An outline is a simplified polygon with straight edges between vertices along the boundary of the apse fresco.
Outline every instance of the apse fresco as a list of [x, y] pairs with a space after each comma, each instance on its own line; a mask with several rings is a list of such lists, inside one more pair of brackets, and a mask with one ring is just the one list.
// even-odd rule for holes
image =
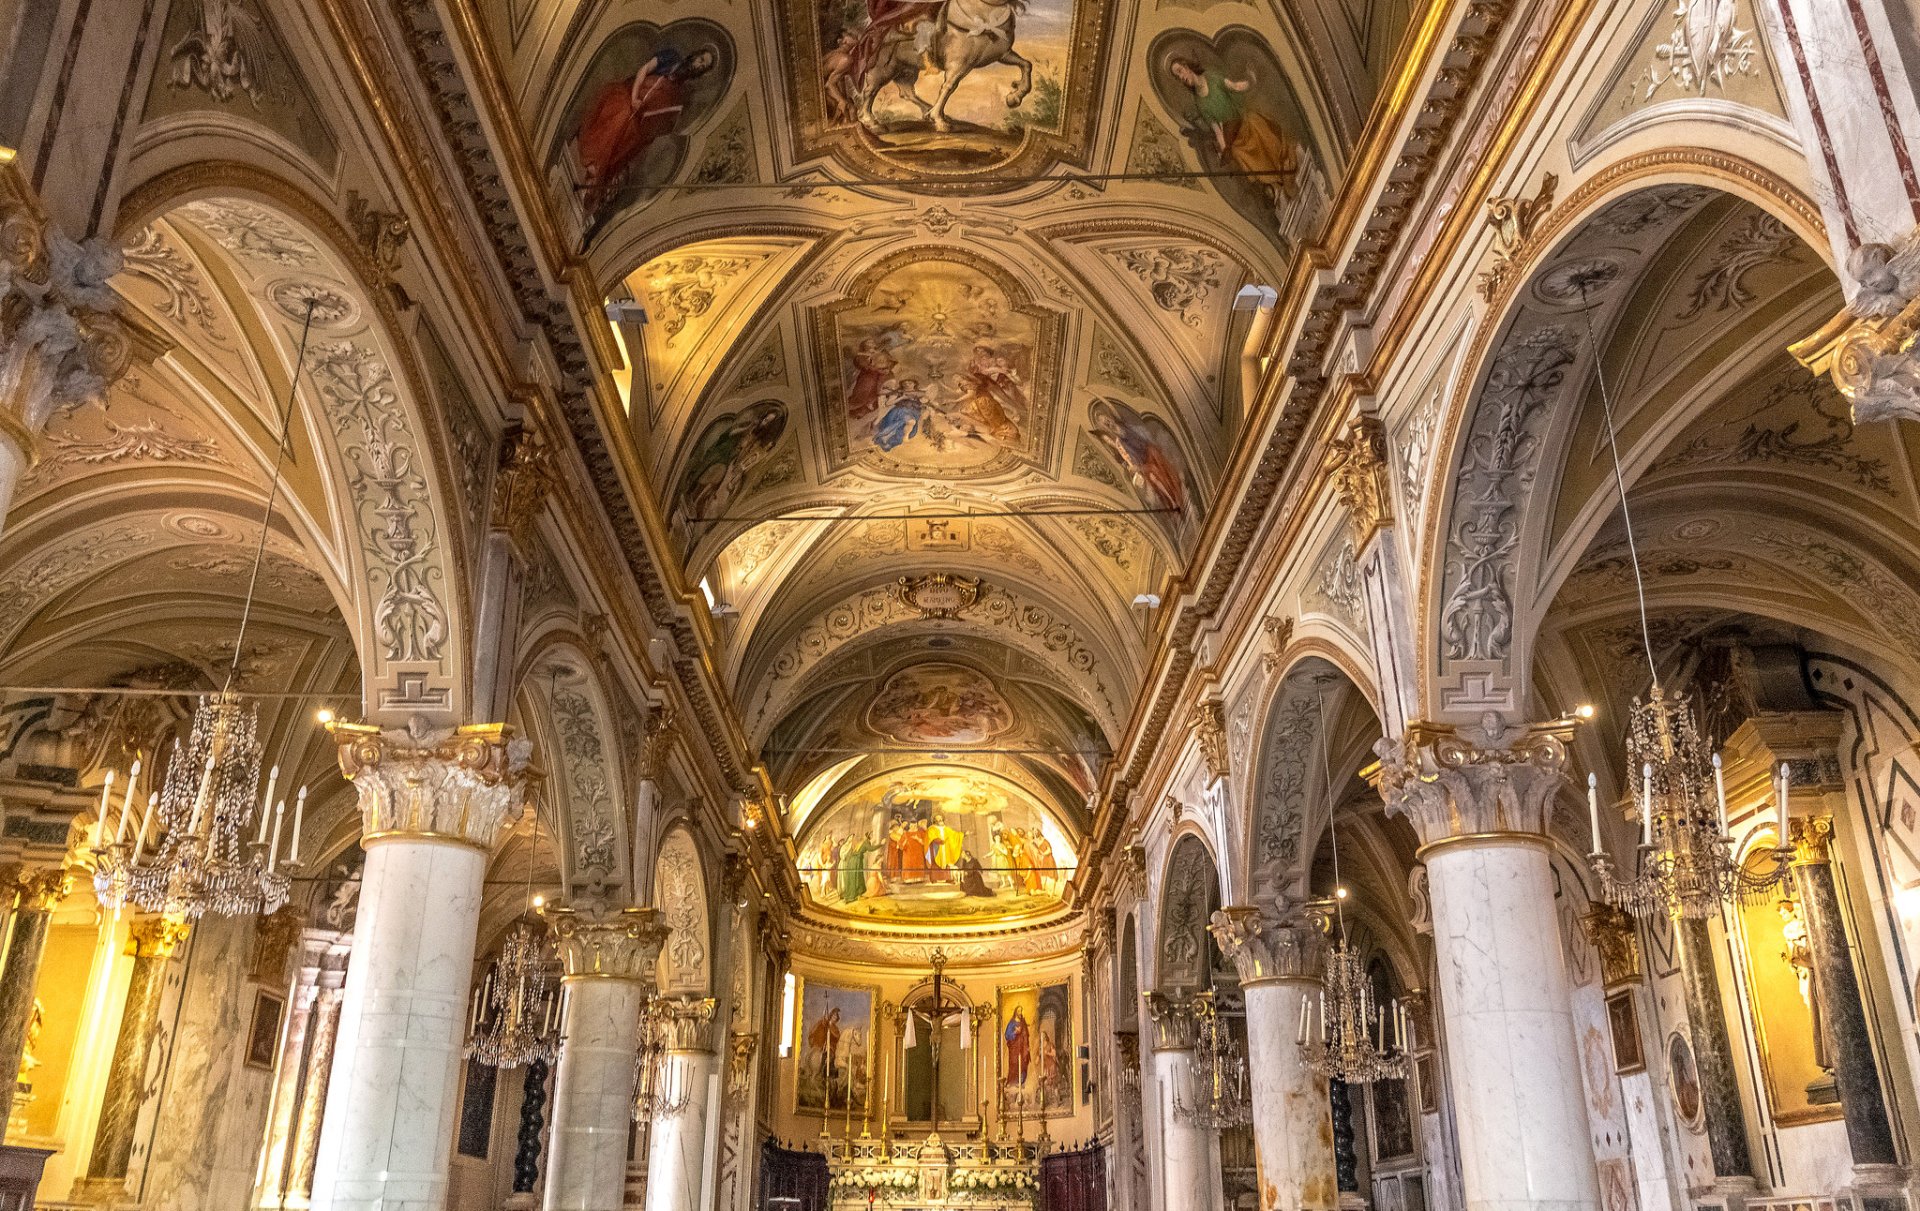
[[960, 176], [986, 174], [1065, 150], [1075, 159], [1083, 148], [1107, 5], [1101, 0], [786, 0], [781, 14], [793, 52], [791, 85], [805, 152], [838, 149], [861, 165], [894, 175]]
[[1031, 458], [1050, 408], [1058, 322], [1049, 313], [1024, 307], [997, 269], [950, 252], [891, 260], [854, 298], [821, 314], [821, 344], [835, 363], [822, 377], [839, 386], [838, 400], [828, 404], [838, 457], [881, 470], [916, 476], [963, 476], [994, 473]]
[[861, 917], [927, 920], [1025, 914], [1057, 906], [1076, 859], [1067, 838], [1047, 814], [1021, 793], [975, 774], [953, 771], [869, 782], [813, 818], [800, 846], [799, 869], [815, 903]]
[[1014, 723], [1013, 710], [990, 679], [976, 671], [957, 664], [921, 664], [898, 671], [887, 679], [867, 711], [866, 722], [875, 732], [902, 743], [922, 745], [966, 745], [983, 743], [1007, 731]]
[[1173, 31], [1156, 40], [1148, 54], [1155, 90], [1174, 117], [1206, 172], [1210, 186], [1253, 223], [1284, 240], [1296, 237], [1318, 214], [1321, 198], [1320, 173], [1306, 139], [1306, 124], [1298, 101], [1266, 42], [1248, 30], [1232, 30], [1212, 39], [1189, 31]]
[[591, 239], [612, 217], [673, 179], [686, 160], [689, 133], [710, 115], [726, 92], [734, 70], [733, 42], [721, 27], [705, 20], [681, 20], [662, 27], [639, 22], [615, 32], [596, 53], [570, 101], [548, 158], [547, 177], [558, 202], [574, 219], [583, 239]]

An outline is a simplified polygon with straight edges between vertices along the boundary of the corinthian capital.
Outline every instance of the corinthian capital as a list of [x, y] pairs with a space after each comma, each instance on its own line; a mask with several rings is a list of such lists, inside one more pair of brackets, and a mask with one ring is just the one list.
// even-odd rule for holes
[[1388, 811], [1408, 818], [1425, 846], [1451, 838], [1498, 833], [1546, 835], [1555, 797], [1567, 780], [1565, 768], [1574, 721], [1567, 719], [1529, 726], [1508, 726], [1497, 712], [1488, 712], [1479, 727], [1462, 729], [1450, 725], [1415, 722], [1399, 737], [1383, 738], [1374, 749], [1381, 759], [1378, 784]]
[[107, 282], [124, 264], [118, 246], [97, 236], [75, 244], [49, 222], [15, 169], [0, 165], [0, 436], [11, 437], [30, 454], [34, 436], [57, 409], [98, 399], [129, 363], [133, 345], [126, 325], [116, 316], [117, 297]]
[[385, 730], [375, 725], [333, 721], [326, 725], [339, 747], [338, 759], [344, 776], [357, 787], [366, 840], [395, 834], [455, 840], [491, 850], [505, 825], [519, 814], [531, 744], [502, 724], [467, 725], [450, 731], [428, 729], [417, 720], [405, 730]]
[[712, 998], [677, 997], [654, 999], [647, 1009], [649, 1025], [663, 1048], [668, 1051], [712, 1052], [714, 1048], [712, 1027], [718, 1003]]
[[19, 906], [22, 911], [50, 913], [72, 890], [74, 883], [74, 870], [68, 867], [27, 869], [16, 873]]
[[1819, 332], [1792, 346], [1794, 355], [1816, 373], [1829, 373], [1835, 386], [1851, 404], [1855, 424], [1884, 419], [1920, 420], [1920, 269], [1920, 230], [1919, 226], [1894, 244], [1868, 243], [1857, 248], [1849, 258], [1848, 271], [1857, 284], [1851, 302]]
[[1387, 445], [1383, 423], [1376, 417], [1363, 415], [1352, 420], [1344, 436], [1329, 442], [1328, 468], [1335, 489], [1349, 513], [1356, 537], [1356, 548], [1363, 548], [1373, 534], [1393, 521], [1388, 478]]
[[1196, 1018], [1192, 997], [1172, 996], [1154, 991], [1145, 994], [1148, 1013], [1154, 1029], [1152, 1049], [1156, 1051], [1171, 1051], [1190, 1050], [1196, 1045]]
[[1316, 908], [1308, 908], [1284, 917], [1254, 906], [1229, 906], [1215, 911], [1208, 927], [1225, 954], [1234, 963], [1242, 986], [1282, 980], [1318, 980], [1323, 976], [1328, 945], [1326, 916]]
[[560, 951], [565, 977], [571, 979], [592, 977], [642, 981], [651, 989], [661, 948], [669, 932], [654, 908], [628, 908], [612, 912], [584, 911], [569, 907], [549, 906], [540, 910], [552, 929]]

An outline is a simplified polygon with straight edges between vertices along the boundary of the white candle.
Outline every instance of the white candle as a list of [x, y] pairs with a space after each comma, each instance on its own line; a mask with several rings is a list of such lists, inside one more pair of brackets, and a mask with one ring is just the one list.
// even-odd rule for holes
[[284, 798], [275, 805], [271, 843], [268, 850], [267, 869], [270, 873], [276, 869], [277, 863], [277, 854], [285, 805]]
[[292, 834], [288, 858], [289, 864], [297, 864], [299, 860], [300, 839], [305, 800], [308, 788], [302, 786], [297, 795], [292, 827]]
[[1599, 810], [1597, 798], [1597, 774], [1590, 772], [1587, 780], [1588, 800], [1592, 840], [1591, 853], [1598, 854], [1604, 852]]
[[274, 765], [270, 770], [266, 790], [260, 802], [260, 828], [256, 841], [256, 845], [264, 843], [267, 831], [269, 808], [273, 801], [279, 773], [278, 765]]
[[[111, 792], [116, 773], [110, 768], [106, 773], [102, 789], [93, 836], [93, 848], [99, 848], [110, 807]], [[125, 817], [123, 812], [120, 832], [124, 835]]]
[[1297, 1032], [1297, 1044], [1304, 1046], [1307, 1041], [1309, 1025], [1310, 1003], [1308, 998], [1302, 996]]
[[142, 763], [137, 757], [130, 767], [128, 780], [122, 800], [122, 822], [121, 827], [124, 831], [126, 819], [130, 816], [132, 802], [142, 768]]
[[133, 861], [137, 864], [142, 853], [158, 798], [158, 792], [154, 792], [149, 795], [137, 837], [133, 853]]
[[1789, 795], [1790, 777], [1789, 767], [1785, 761], [1779, 766], [1776, 784], [1776, 792], [1778, 816], [1778, 833], [1781, 846], [1785, 846], [1789, 841], [1790, 811]]
[[1718, 753], [1714, 753], [1711, 758], [1714, 773], [1716, 792], [1719, 827], [1721, 834], [1725, 835], [1728, 830], [1728, 812], [1722, 759]]
[[195, 836], [199, 834], [215, 766], [215, 755], [209, 751], [199, 785], [196, 790], [193, 812], [190, 819], [188, 833]]
[[1644, 763], [1643, 768], [1643, 794], [1641, 807], [1642, 829], [1642, 845], [1650, 847], [1653, 843], [1653, 819], [1652, 788], [1653, 776], [1651, 763]]

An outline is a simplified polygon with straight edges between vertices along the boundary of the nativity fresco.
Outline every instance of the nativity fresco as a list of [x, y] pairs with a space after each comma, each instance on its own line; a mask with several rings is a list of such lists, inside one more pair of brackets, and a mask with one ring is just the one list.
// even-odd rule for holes
[[1236, 28], [1211, 39], [1189, 31], [1171, 31], [1155, 41], [1148, 54], [1153, 85], [1207, 174], [1207, 183], [1248, 220], [1286, 246], [1303, 237], [1319, 218], [1325, 198], [1325, 177], [1312, 152], [1303, 110], [1267, 43], [1251, 31]]
[[1048, 815], [1020, 793], [976, 774], [953, 771], [871, 781], [811, 819], [800, 846], [799, 870], [816, 904], [855, 916], [919, 920], [958, 919], [1026, 914], [1056, 907], [1076, 864], [1066, 835]]
[[1009, 278], [989, 263], [946, 248], [891, 257], [857, 289], [855, 297], [817, 313], [818, 347], [825, 351], [828, 423], [837, 461], [902, 475], [949, 477], [993, 474], [1036, 459], [1051, 414], [1059, 334], [1058, 318], [1044, 309], [1026, 305]]
[[784, 44], [791, 48], [789, 81], [803, 157], [836, 151], [857, 170], [902, 179], [951, 178], [957, 183], [991, 174], [1040, 170], [1055, 156], [1083, 163], [1109, 5], [1103, 0], [786, 0], [780, 10]]
[[968, 745], [985, 743], [1013, 727], [1013, 711], [992, 681], [979, 672], [960, 665], [933, 663], [904, 668], [888, 678], [868, 709], [865, 722], [874, 732], [900, 743], [922, 745]]
[[730, 85], [736, 60], [731, 39], [718, 24], [691, 18], [666, 24], [635, 23], [612, 34], [596, 53], [570, 101], [549, 154], [546, 172], [555, 202], [574, 222], [583, 244], [593, 238], [617, 213], [645, 199], [674, 179], [687, 158], [688, 135], [713, 113]]

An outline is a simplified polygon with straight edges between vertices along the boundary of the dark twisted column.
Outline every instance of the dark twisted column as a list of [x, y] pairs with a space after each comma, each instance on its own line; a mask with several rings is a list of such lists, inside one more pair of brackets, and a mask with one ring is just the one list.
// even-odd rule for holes
[[1823, 1032], [1841, 1102], [1852, 1158], [1856, 1165], [1893, 1165], [1896, 1159], [1886, 1108], [1833, 874], [1831, 851], [1833, 828], [1831, 816], [1793, 820], [1791, 834], [1794, 845], [1793, 872], [1808, 936], [1819, 1015], [1814, 1028]]
[[1718, 1177], [1752, 1177], [1753, 1169], [1730, 1039], [1724, 1015], [1709, 923], [1706, 919], [1686, 919], [1675, 922], [1689, 1028], [1705, 1113], [1707, 1132], [1715, 1172]]
[[125, 1005], [107, 1079], [86, 1177], [75, 1186], [75, 1201], [109, 1204], [124, 1199], [137, 1121], [156, 1032], [166, 965], [191, 932], [189, 923], [172, 917], [156, 916], [137, 919], [131, 927], [130, 947], [134, 960]]
[[539, 1180], [547, 1094], [546, 1083], [550, 1066], [545, 1059], [535, 1058], [527, 1066], [523, 1081], [523, 1089], [516, 1151], [513, 1162], [512, 1193], [530, 1194], [535, 1192]]
[[1357, 1193], [1359, 1189], [1357, 1169], [1356, 1137], [1352, 1119], [1352, 1111], [1349, 1087], [1344, 1081], [1333, 1079], [1329, 1083], [1336, 1180], [1338, 1191], [1342, 1193]]
[[38, 976], [51, 914], [61, 899], [71, 890], [72, 874], [64, 869], [19, 873], [16, 869], [10, 882], [17, 891], [12, 938], [0, 977], [0, 1125], [10, 1117], [17, 1087], [16, 1075], [21, 1065], [27, 1036], [33, 1012]]

